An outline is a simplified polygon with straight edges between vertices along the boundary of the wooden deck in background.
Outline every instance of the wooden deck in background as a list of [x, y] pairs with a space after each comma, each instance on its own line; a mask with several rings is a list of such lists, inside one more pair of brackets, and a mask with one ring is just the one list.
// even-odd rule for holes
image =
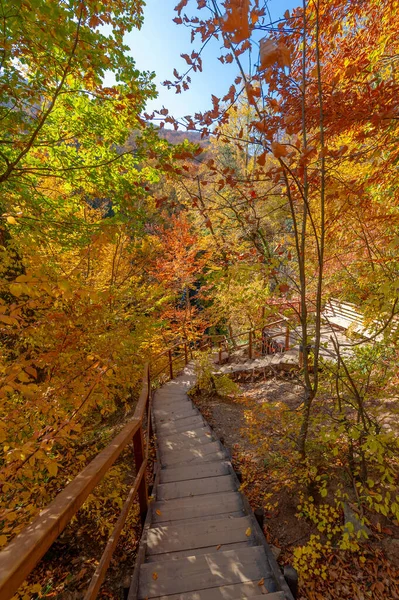
[[233, 600], [238, 599], [293, 600], [291, 593], [246, 499], [238, 490], [239, 484], [225, 449], [187, 395], [195, 380], [193, 366], [189, 363], [180, 376], [169, 382], [155, 393], [153, 405], [154, 422], [158, 445], [159, 463], [150, 509], [144, 529], [136, 567], [129, 594], [129, 600]]

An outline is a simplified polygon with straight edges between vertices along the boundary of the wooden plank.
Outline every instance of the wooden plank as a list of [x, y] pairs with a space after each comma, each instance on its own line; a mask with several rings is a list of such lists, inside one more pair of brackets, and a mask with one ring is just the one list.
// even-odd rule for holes
[[200, 417], [202, 418], [198, 410], [199, 409], [194, 408], [191, 413], [191, 414], [179, 416], [174, 416], [171, 420], [164, 417], [158, 417], [156, 420], [157, 427], [158, 429], [164, 425], [168, 425], [179, 426], [181, 422], [188, 419], [192, 419], [196, 417]]
[[272, 580], [265, 580], [265, 585], [259, 587], [258, 582], [252, 582], [241, 584], [231, 585], [180, 594], [176, 594], [154, 598], [153, 600], [244, 600], [248, 598], [252, 600], [285, 600], [284, 592], [279, 592], [268, 594], [269, 586], [273, 586]]
[[[157, 562], [165, 560], [176, 560], [180, 558], [188, 557], [193, 555], [198, 556], [203, 554], [207, 554], [220, 551], [220, 550], [224, 551], [235, 550], [245, 547], [258, 545], [250, 541], [245, 542], [240, 542], [228, 544], [208, 546], [203, 548], [197, 548], [194, 550], [186, 550], [153, 555], [148, 555], [146, 558], [146, 562]], [[203, 519], [201, 520], [206, 523], [208, 521]], [[191, 522], [197, 522], [197, 520], [193, 521]]]
[[170, 402], [158, 402], [158, 404], [154, 404], [153, 411], [154, 409], [154, 414], [158, 414], [161, 411], [170, 411], [174, 410], [175, 411], [180, 409], [193, 408], [192, 402], [187, 400], [174, 400]]
[[193, 480], [205, 477], [209, 478], [229, 474], [231, 471], [231, 463], [227, 461], [221, 461], [219, 462], [205, 463], [196, 465], [172, 467], [160, 471], [160, 483], [162, 484], [172, 482], [176, 482], [189, 480]]
[[154, 414], [156, 424], [157, 423], [161, 423], [175, 421], [178, 419], [198, 415], [198, 410], [190, 406], [186, 407], [180, 408], [176, 410], [167, 410], [163, 409]]
[[165, 384], [160, 388], [156, 391], [156, 394], [161, 396], [162, 395], [186, 395], [188, 390], [189, 389], [184, 386], [178, 384], [180, 383], [175, 380], [177, 382], [173, 382], [173, 384], [169, 385], [168, 384], [169, 382]]
[[199, 416], [189, 417], [184, 419], [180, 419], [178, 422], [174, 422], [164, 423], [160, 424], [158, 428], [158, 435], [162, 436], [169, 433], [176, 433], [207, 427], [209, 430], [209, 426], [206, 425], [201, 415], [197, 415]]
[[167, 467], [180, 465], [199, 464], [203, 462], [208, 462], [218, 460], [224, 460], [228, 457], [226, 453], [219, 442], [211, 442], [195, 448], [188, 448], [183, 452], [180, 450], [168, 450], [161, 453], [161, 465]]
[[[221, 584], [226, 585], [257, 581], [270, 575], [270, 569], [263, 548], [257, 547], [248, 547], [239, 550], [208, 554], [195, 557], [188, 557], [173, 561], [171, 566], [171, 561], [145, 564], [141, 566], [138, 598], [141, 599], [207, 589], [216, 587]], [[152, 577], [156, 572], [156, 578]]]
[[187, 396], [187, 389], [184, 388], [178, 385], [172, 388], [165, 385], [158, 389], [157, 389], [154, 395], [155, 397], [170, 396], [174, 395], [179, 396]]
[[227, 491], [235, 491], [237, 488], [234, 480], [231, 475], [223, 475], [223, 476], [207, 478], [201, 478], [194, 480], [162, 484], [157, 487], [157, 500], [167, 500], [175, 498], [179, 498], [195, 496], [201, 496], [205, 494], [226, 492]]
[[178, 449], [168, 449], [161, 452], [161, 457], [170, 460], [176, 458], [179, 462], [183, 460], [187, 460], [193, 457], [198, 458], [204, 457], [208, 454], [213, 453], [220, 451], [222, 447], [219, 441], [208, 441], [202, 445], [198, 445], [198, 448], [188, 448], [184, 454]]
[[165, 455], [168, 451], [180, 451], [184, 454], [187, 449], [193, 449], [204, 446], [214, 441], [214, 437], [211, 433], [204, 431], [205, 432], [194, 437], [182, 437], [178, 434], [167, 436], [167, 438], [159, 440], [159, 448], [161, 452], [161, 455]]
[[223, 450], [219, 450], [221, 451], [211, 453], [201, 456], [189, 454], [189, 450], [185, 453], [185, 457], [181, 452], [176, 453], [179, 455], [172, 458], [170, 457], [162, 458], [161, 461], [163, 467], [169, 467], [195, 465], [218, 461], [224, 461], [228, 458], [226, 452]]
[[188, 439], [193, 439], [196, 437], [208, 436], [213, 436], [213, 432], [209, 426], [203, 423], [195, 425], [179, 431], [175, 431], [171, 429], [164, 430], [159, 432], [158, 439], [164, 440], [173, 439], [179, 440]]
[[177, 432], [171, 431], [163, 432], [159, 432], [158, 436], [158, 440], [163, 443], [167, 443], [170, 441], [183, 441], [199, 439], [206, 438], [210, 441], [214, 441], [214, 436], [212, 430], [208, 427], [197, 427]]
[[220, 544], [229, 544], [239, 542], [248, 542], [252, 533], [248, 536], [248, 530], [251, 530], [251, 521], [249, 517], [244, 517], [235, 519], [221, 518], [207, 521], [206, 523], [198, 522], [199, 521], [188, 524], [184, 523], [176, 523], [154, 526], [149, 529], [147, 533], [147, 551], [149, 555], [154, 555], [191, 549], [192, 554], [196, 554], [194, 550], [202, 547], [211, 546], [217, 547]]
[[203, 495], [200, 502], [197, 497], [181, 498], [165, 501], [156, 501], [152, 506], [153, 523], [161, 523], [167, 521], [185, 520], [186, 519], [212, 515], [216, 516], [219, 514], [228, 514], [242, 510], [242, 502], [240, 494], [236, 492], [226, 492], [228, 493]]
[[166, 406], [171, 404], [180, 402], [181, 403], [191, 403], [192, 401], [186, 394], [182, 395], [170, 394], [172, 395], [164, 396], [159, 396], [158, 394], [154, 400], [154, 405], [158, 407], [164, 405]]

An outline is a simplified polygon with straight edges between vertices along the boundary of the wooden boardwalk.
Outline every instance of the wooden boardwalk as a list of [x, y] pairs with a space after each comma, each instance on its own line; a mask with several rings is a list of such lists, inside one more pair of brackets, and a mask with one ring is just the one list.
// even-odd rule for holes
[[246, 499], [238, 490], [239, 484], [225, 449], [187, 395], [195, 380], [193, 366], [189, 363], [180, 376], [166, 384], [155, 393], [153, 405], [154, 423], [159, 454], [158, 469], [151, 504], [144, 529], [135, 571], [128, 600], [229, 600], [250, 598], [254, 600], [293, 600], [291, 593]]

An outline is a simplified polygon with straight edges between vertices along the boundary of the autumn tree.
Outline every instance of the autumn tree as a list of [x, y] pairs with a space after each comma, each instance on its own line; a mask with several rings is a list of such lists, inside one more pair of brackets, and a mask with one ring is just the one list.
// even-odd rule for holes
[[[160, 179], [160, 170], [154, 166], [154, 158], [170, 161], [173, 155], [166, 140], [159, 140], [153, 127], [147, 127], [141, 116], [147, 99], [155, 96], [151, 73], [139, 73], [122, 40], [125, 33], [142, 24], [142, 2], [127, 0], [114, 5], [75, 1], [67, 3], [37, 0], [30, 2], [3, 3], [1, 7], [0, 104], [2, 131], [0, 142], [1, 235], [0, 334], [0, 438], [1, 442], [0, 483], [2, 489], [0, 546], [4, 545], [16, 534], [75, 476], [115, 433], [110, 417], [121, 419], [134, 405], [144, 360], [149, 357], [154, 345], [163, 345], [159, 329], [162, 311], [156, 307], [165, 290], [148, 276], [144, 267], [152, 251], [148, 225], [157, 210], [149, 188]], [[77, 541], [90, 532], [100, 542], [114, 523], [117, 506], [127, 486], [124, 471], [119, 464], [88, 501], [73, 529]], [[43, 580], [21, 590], [22, 597], [29, 597], [40, 590]], [[107, 71], [117, 82], [108, 88], [103, 82]]]

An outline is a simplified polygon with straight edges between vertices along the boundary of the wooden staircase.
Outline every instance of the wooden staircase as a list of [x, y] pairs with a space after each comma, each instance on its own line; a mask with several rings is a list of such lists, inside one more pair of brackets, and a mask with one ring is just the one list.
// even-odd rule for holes
[[154, 394], [153, 413], [158, 450], [158, 467], [152, 500], [150, 504], [128, 600], [229, 600], [250, 598], [254, 600], [294, 600], [292, 595], [245, 497], [239, 491], [239, 483], [225, 449], [187, 395], [195, 380], [193, 366], [189, 363], [180, 376], [169, 382]]

